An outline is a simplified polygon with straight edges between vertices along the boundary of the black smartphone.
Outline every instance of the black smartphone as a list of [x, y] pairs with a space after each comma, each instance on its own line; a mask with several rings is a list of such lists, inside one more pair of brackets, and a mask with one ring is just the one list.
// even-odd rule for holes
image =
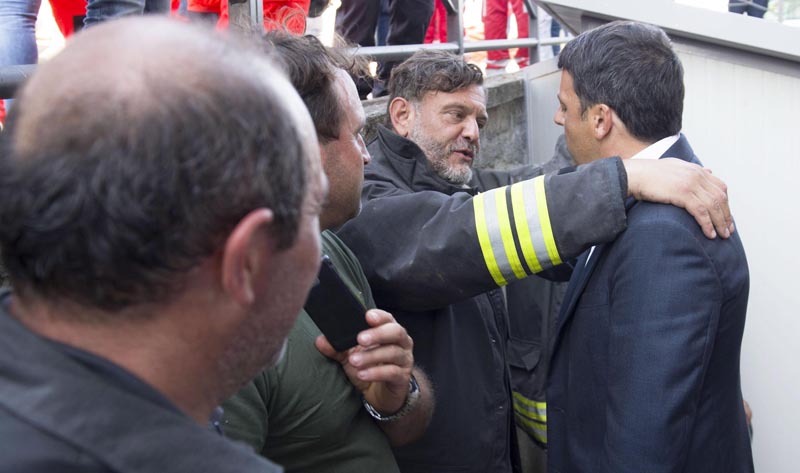
[[362, 331], [370, 328], [366, 321], [365, 316], [367, 309], [364, 305], [341, 278], [330, 259], [327, 255], [323, 255], [317, 282], [311, 289], [304, 308], [334, 348], [338, 351], [343, 351], [357, 345], [357, 335]]

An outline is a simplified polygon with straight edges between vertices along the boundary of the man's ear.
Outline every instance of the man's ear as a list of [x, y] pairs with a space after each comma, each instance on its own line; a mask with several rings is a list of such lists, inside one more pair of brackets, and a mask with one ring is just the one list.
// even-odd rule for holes
[[256, 291], [259, 278], [263, 277], [263, 273], [269, 265], [274, 246], [270, 240], [268, 230], [274, 219], [273, 212], [267, 208], [261, 208], [252, 211], [242, 218], [231, 232], [226, 241], [221, 259], [221, 280], [223, 289], [234, 301], [243, 306], [251, 305], [255, 301]]
[[589, 117], [592, 122], [592, 127], [595, 138], [599, 141], [605, 138], [612, 130], [614, 126], [613, 117], [613, 109], [606, 104], [600, 103], [591, 107], [589, 111]]
[[408, 137], [413, 125], [413, 122], [415, 118], [415, 110], [413, 105], [407, 100], [401, 97], [396, 97], [391, 102], [389, 106], [389, 115], [391, 119], [392, 125], [396, 133], [404, 137]]

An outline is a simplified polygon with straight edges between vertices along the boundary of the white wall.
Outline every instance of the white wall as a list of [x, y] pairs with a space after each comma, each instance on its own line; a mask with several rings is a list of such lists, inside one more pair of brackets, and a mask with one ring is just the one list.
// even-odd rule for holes
[[701, 160], [728, 183], [732, 209], [747, 253], [751, 278], [750, 301], [742, 351], [742, 389], [754, 412], [753, 452], [757, 471], [764, 473], [793, 473], [798, 470], [797, 456], [800, 445], [800, 299], [800, 286], [795, 268], [800, 268], [800, 246], [796, 245], [800, 224], [797, 200], [800, 187], [800, 65], [795, 76], [769, 71], [769, 64], [735, 64], [711, 52], [678, 44], [677, 48], [685, 69], [686, 94], [684, 120], [684, 131]]

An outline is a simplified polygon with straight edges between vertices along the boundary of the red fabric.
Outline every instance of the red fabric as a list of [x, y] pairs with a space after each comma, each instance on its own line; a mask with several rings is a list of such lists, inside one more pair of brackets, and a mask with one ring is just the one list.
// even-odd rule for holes
[[435, 0], [435, 7], [424, 41], [426, 43], [433, 43], [438, 38], [439, 42], [443, 43], [447, 42], [447, 11], [441, 0]]
[[60, 30], [64, 37], [68, 37], [74, 33], [74, 29], [75, 17], [83, 17], [86, 13], [86, 0], [50, 0], [50, 2], [54, 18]]
[[[74, 34], [75, 17], [84, 17], [86, 13], [86, 4], [87, 0], [50, 0], [51, 7], [54, 18], [62, 34], [65, 38]], [[173, 15], [177, 17], [177, 12], [180, 5], [180, 0], [171, 0], [171, 8]], [[213, 0], [218, 3], [221, 0]], [[189, 0], [193, 2], [198, 0]]]
[[[524, 8], [522, 0], [486, 0], [484, 18], [484, 23], [485, 39], [507, 39], [507, 28], [509, 11], [508, 6], [510, 2], [512, 11], [515, 16], [517, 24], [519, 38], [527, 38], [529, 34], [529, 24], [528, 15]], [[509, 50], [496, 50], [487, 52], [489, 61], [500, 61], [510, 59]], [[516, 55], [517, 62], [524, 61], [527, 65], [528, 55], [528, 48], [518, 48]]]
[[211, 13], [220, 14], [221, 10], [221, 0], [188, 0], [187, 6], [187, 10], [192, 12], [203, 13]]
[[[306, 25], [306, 18], [310, 4], [310, 0], [264, 0], [263, 4], [265, 29], [285, 28], [289, 32], [296, 34], [304, 34]], [[229, 22], [228, 2], [219, 0], [188, 0], [187, 10], [194, 12], [207, 13], [215, 13], [219, 15], [219, 20], [217, 24], [217, 29], [226, 29]]]

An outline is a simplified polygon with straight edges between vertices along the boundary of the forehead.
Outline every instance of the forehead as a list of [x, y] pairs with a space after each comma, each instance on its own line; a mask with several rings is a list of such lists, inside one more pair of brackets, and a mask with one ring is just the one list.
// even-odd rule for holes
[[362, 124], [366, 117], [354, 82], [347, 72], [341, 69], [336, 69], [334, 87], [337, 93], [342, 111], [342, 115], [345, 121], [351, 124]]
[[439, 108], [456, 105], [479, 109], [477, 110], [485, 114], [486, 106], [486, 96], [484, 88], [479, 85], [473, 85], [466, 88], [451, 92], [435, 91], [426, 93], [420, 102], [423, 108]]

